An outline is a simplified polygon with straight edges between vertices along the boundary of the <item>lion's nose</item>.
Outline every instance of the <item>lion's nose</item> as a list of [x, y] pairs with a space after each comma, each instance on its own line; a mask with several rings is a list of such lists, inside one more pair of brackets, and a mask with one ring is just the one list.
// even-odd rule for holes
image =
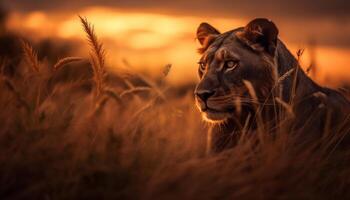
[[198, 91], [197, 92], [196, 90], [195, 95], [204, 102], [206, 102], [207, 101], [209, 97], [213, 96], [215, 93], [215, 91], [205, 90], [200, 90]]

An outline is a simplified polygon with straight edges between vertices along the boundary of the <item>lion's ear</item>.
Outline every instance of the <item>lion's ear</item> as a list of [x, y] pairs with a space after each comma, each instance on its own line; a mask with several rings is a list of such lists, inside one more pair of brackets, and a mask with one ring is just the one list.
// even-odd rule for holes
[[274, 56], [275, 51], [277, 43], [278, 31], [278, 30], [275, 24], [271, 21], [267, 19], [263, 18], [257, 18], [248, 23], [245, 27], [243, 31], [237, 34], [238, 38], [239, 38], [245, 42], [255, 50], [263, 50], [267, 52], [271, 55]]
[[209, 24], [204, 22], [200, 24], [197, 30], [197, 38], [201, 45], [203, 46], [209, 38], [212, 38], [220, 34], [220, 32], [215, 28]]

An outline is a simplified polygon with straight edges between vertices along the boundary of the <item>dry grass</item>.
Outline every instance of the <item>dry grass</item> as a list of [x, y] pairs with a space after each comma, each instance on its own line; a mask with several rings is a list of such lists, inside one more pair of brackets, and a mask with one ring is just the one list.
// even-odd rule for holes
[[[350, 182], [350, 151], [338, 149], [338, 144], [348, 127], [343, 128], [342, 131], [329, 130], [320, 142], [316, 141], [306, 146], [296, 140], [295, 135], [281, 125], [275, 136], [262, 129], [259, 135], [248, 135], [247, 124], [243, 125], [243, 133], [236, 147], [220, 154], [206, 155], [206, 124], [202, 122], [200, 115], [194, 107], [192, 88], [187, 88], [187, 94], [178, 95], [178, 88], [168, 86], [164, 78], [169, 75], [170, 65], [165, 66], [161, 80], [153, 80], [142, 74], [132, 74], [121, 81], [110, 73], [106, 80], [105, 55], [102, 44], [98, 41], [93, 29], [85, 18], [80, 18], [91, 47], [91, 62], [93, 70], [93, 89], [83, 84], [86, 80], [69, 80], [65, 82], [53, 81], [60, 72], [68, 69], [62, 65], [81, 59], [67, 58], [59, 61], [55, 66], [61, 70], [49, 71], [47, 75], [28, 78], [26, 72], [13, 78], [3, 77], [0, 82], [0, 122], [1, 126], [0, 141], [0, 199], [7, 199], [348, 199]], [[27, 54], [22, 59], [29, 59], [29, 66], [38, 66], [35, 51], [26, 43]], [[257, 101], [256, 95], [251, 83], [245, 82], [251, 97]], [[275, 100], [286, 110], [290, 109], [290, 104], [277, 99]], [[28, 67], [23, 62], [19, 69]], [[258, 120], [254, 115], [248, 120]], [[96, 102], [96, 92], [99, 97]], [[263, 145], [256, 142], [263, 141]], [[48, 67], [43, 64], [41, 68]]]
[[90, 56], [90, 60], [94, 73], [94, 79], [96, 86], [96, 96], [98, 97], [103, 93], [104, 87], [104, 82], [106, 70], [105, 67], [105, 55], [106, 53], [102, 44], [98, 39], [95, 33], [94, 28], [88, 21], [86, 18], [79, 16], [80, 19], [88, 40], [91, 50]]
[[295, 71], [295, 68], [293, 68], [289, 70], [284, 74], [280, 77], [278, 79], [277, 84], [280, 84], [287, 78]]
[[27, 63], [31, 66], [34, 71], [39, 72], [39, 63], [37, 54], [30, 44], [27, 42], [23, 40], [20, 40], [22, 48], [24, 53], [24, 57]]
[[53, 68], [56, 70], [57, 70], [66, 65], [70, 63], [75, 62], [81, 61], [84, 59], [80, 57], [65, 57], [67, 58], [63, 58], [57, 61], [57, 62], [54, 66]]

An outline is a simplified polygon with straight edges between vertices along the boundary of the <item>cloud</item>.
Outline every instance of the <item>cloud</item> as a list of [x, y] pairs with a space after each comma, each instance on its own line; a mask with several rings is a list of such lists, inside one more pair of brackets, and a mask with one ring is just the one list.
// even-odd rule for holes
[[65, 12], [75, 14], [80, 10], [92, 6], [98, 6], [122, 9], [129, 11], [138, 11], [177, 15], [184, 15], [197, 16], [204, 19], [211, 17], [222, 17], [246, 19], [248, 20], [257, 17], [266, 17], [272, 19], [278, 26], [281, 30], [282, 36], [284, 35], [293, 42], [304, 42], [312, 38], [322, 45], [341, 46], [350, 47], [350, 11], [350, 1], [346, 0], [320, 0], [316, 1], [294, 0], [247, 0], [243, 1], [233, 0], [179, 0], [175, 1], [171, 0], [105, 0], [52, 0], [48, 1], [36, 0], [4, 0], [3, 2], [6, 7], [13, 11], [25, 12], [36, 11], [38, 10], [48, 12]]
[[291, 0], [247, 0], [243, 1], [233, 0], [179, 0], [175, 1], [171, 0], [129, 0], [125, 1], [105, 0], [52, 0], [48, 1], [36, 0], [4, 0], [5, 6], [15, 9], [24, 11], [41, 10], [74, 10], [89, 6], [102, 6], [124, 8], [130, 9], [155, 10], [162, 12], [176, 13], [176, 12], [190, 15], [194, 14], [198, 15], [203, 14], [216, 15], [232, 17], [249, 17], [262, 16], [296, 18], [308, 17], [325, 18], [329, 18], [330, 17], [335, 19], [346, 18], [349, 20], [350, 14], [350, 2], [347, 0], [318, 0], [317, 2], [313, 1], [297, 0], [289, 1]]

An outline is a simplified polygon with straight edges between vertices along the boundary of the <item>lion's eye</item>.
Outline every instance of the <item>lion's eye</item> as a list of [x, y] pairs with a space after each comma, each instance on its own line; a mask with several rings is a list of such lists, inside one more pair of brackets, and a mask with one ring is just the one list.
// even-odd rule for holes
[[226, 61], [225, 64], [226, 71], [231, 71], [235, 69], [237, 66], [238, 68], [238, 63], [239, 65], [238, 61], [228, 60], [230, 61]]
[[200, 70], [203, 71], [205, 71], [206, 67], [204, 63], [202, 62], [198, 62]]

